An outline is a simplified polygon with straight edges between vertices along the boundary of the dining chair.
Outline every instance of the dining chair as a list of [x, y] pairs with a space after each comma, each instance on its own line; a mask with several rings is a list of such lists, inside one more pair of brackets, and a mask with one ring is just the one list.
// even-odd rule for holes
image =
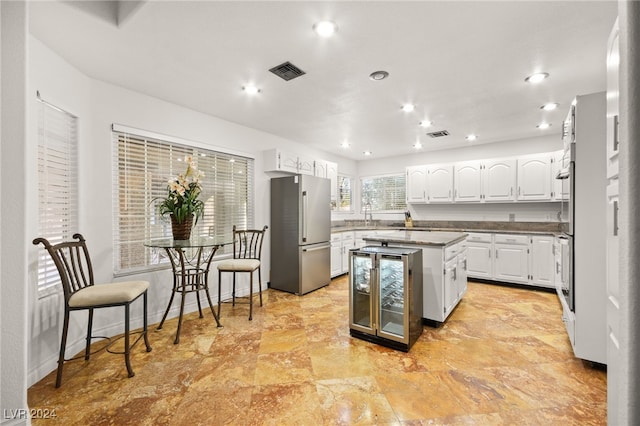
[[[131, 350], [143, 337], [147, 353], [152, 350], [148, 340], [147, 329], [147, 291], [149, 283], [145, 281], [135, 281], [101, 284], [95, 284], [91, 260], [85, 239], [80, 233], [73, 234], [74, 241], [67, 241], [52, 245], [46, 238], [37, 238], [33, 240], [34, 246], [42, 243], [56, 266], [64, 293], [65, 309], [55, 388], [61, 387], [63, 367], [64, 362], [81, 358], [83, 354], [66, 360], [65, 355], [70, 315], [71, 311], [88, 310], [88, 323], [84, 359], [88, 361], [91, 355], [104, 349], [108, 352], [115, 354], [124, 354], [128, 377], [135, 375], [130, 362]], [[123, 306], [125, 315], [124, 324], [124, 335], [115, 339], [109, 337], [97, 336], [92, 335], [93, 314], [95, 309], [112, 307]], [[143, 297], [143, 328], [134, 342], [130, 343], [130, 305], [142, 295]], [[93, 352], [89, 351], [93, 339], [107, 340], [107, 344]], [[111, 350], [111, 346], [121, 338], [124, 338], [124, 351]]]
[[253, 306], [253, 293], [254, 273], [257, 269], [258, 275], [258, 290], [260, 301], [260, 306], [263, 306], [261, 278], [261, 256], [263, 240], [268, 226], [265, 225], [262, 229], [251, 229], [239, 230], [234, 224], [233, 229], [233, 258], [223, 261], [218, 264], [218, 317], [220, 317], [221, 305], [224, 301], [221, 300], [221, 291], [222, 273], [229, 272], [233, 274], [232, 281], [232, 295], [231, 300], [232, 306], [235, 306], [236, 300], [236, 273], [249, 273], [249, 320], [252, 320]]

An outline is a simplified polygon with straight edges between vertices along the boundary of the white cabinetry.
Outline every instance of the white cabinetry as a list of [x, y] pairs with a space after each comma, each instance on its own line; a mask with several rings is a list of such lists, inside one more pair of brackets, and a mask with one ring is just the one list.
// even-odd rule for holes
[[457, 258], [453, 258], [445, 262], [444, 271], [444, 283], [443, 287], [444, 295], [444, 312], [450, 312], [454, 307], [458, 297], [456, 278], [458, 266]]
[[468, 162], [462, 162], [454, 164], [454, 202], [480, 202], [482, 199], [482, 164], [478, 161], [470, 161]]
[[285, 172], [298, 173], [298, 155], [293, 153], [288, 152], [277, 149], [264, 151], [264, 161], [265, 171], [280, 171]]
[[472, 276], [476, 278], [492, 279], [493, 275], [493, 265], [492, 261], [493, 243], [493, 234], [487, 233], [469, 233], [467, 239], [467, 268], [469, 276]]
[[349, 264], [349, 260], [348, 258], [350, 249], [354, 248], [353, 231], [346, 231], [344, 232], [340, 232], [332, 233], [331, 238], [331, 276], [332, 278], [348, 272]]
[[[318, 175], [315, 171], [315, 165], [316, 161], [310, 157], [302, 156], [296, 153], [289, 152], [278, 149], [264, 150], [264, 170], [267, 172], [275, 171], [311, 175]], [[321, 177], [328, 177], [326, 171], [322, 172], [325, 175]], [[322, 168], [326, 168], [326, 162], [324, 162]]]
[[341, 239], [342, 237], [342, 233], [332, 233], [331, 238], [331, 247], [330, 251], [331, 263], [331, 276], [332, 278], [341, 274], [342, 274], [342, 243]]
[[406, 191], [407, 203], [427, 203], [427, 166], [413, 166], [411, 167], [407, 167], [406, 172]]
[[558, 201], [566, 199], [568, 194], [561, 194], [561, 183], [556, 181], [556, 157], [562, 156], [560, 151], [539, 154], [495, 159], [486, 159], [460, 162], [453, 164], [435, 164], [406, 167], [406, 185], [407, 203], [463, 203], [496, 202], [502, 203], [519, 201], [523, 202], [538, 201]]
[[479, 161], [474, 161], [455, 163], [454, 198], [455, 202], [507, 202], [515, 200], [516, 172], [516, 160], [512, 158], [504, 159], [490, 159]]
[[[620, 377], [618, 372], [623, 371], [618, 367], [623, 361], [621, 348], [620, 311], [619, 262], [619, 232], [618, 225], [619, 203], [619, 96], [619, 25], [617, 19], [608, 40], [607, 65], [607, 133], [606, 139], [607, 153], [606, 173], [607, 179], [606, 196], [607, 205], [606, 218], [607, 225], [606, 240], [607, 254], [606, 258], [607, 268], [606, 278], [607, 288], [607, 306], [606, 310], [607, 326], [607, 351], [606, 355], [607, 363], [610, 367], [607, 373], [608, 389], [619, 389]], [[626, 400], [615, 392], [608, 392], [608, 424], [620, 424], [620, 400]]]
[[500, 234], [495, 234], [494, 239], [494, 279], [501, 281], [527, 284], [529, 275], [529, 257], [528, 238], [522, 235]]
[[526, 284], [539, 287], [554, 288], [556, 280], [556, 262], [553, 235], [502, 234], [480, 233], [469, 233], [467, 239], [467, 269], [469, 277], [513, 283]]
[[428, 202], [433, 203], [449, 203], [453, 202], [453, 187], [454, 181], [453, 168], [453, 164], [436, 164], [427, 166], [427, 194]]
[[556, 179], [556, 177], [562, 168], [563, 166], [562, 159], [564, 152], [563, 150], [552, 153], [553, 159], [551, 176], [552, 186], [552, 200], [557, 201], [568, 200], [569, 198], [568, 185], [563, 185], [563, 181], [560, 179]]
[[332, 162], [323, 160], [315, 160], [313, 165], [314, 175], [318, 177], [321, 177], [330, 179], [331, 183], [330, 197], [332, 204], [336, 205], [337, 201], [338, 171], [338, 167], [337, 163]]
[[504, 202], [513, 201], [517, 198], [515, 189], [516, 185], [517, 165], [516, 159], [512, 158], [503, 159], [485, 160], [482, 167], [483, 175], [482, 183], [483, 189], [483, 200], [486, 202]]
[[521, 201], [543, 201], [551, 199], [551, 154], [543, 154], [541, 155], [535, 155], [519, 157], [517, 161], [517, 178], [518, 188], [517, 199]]
[[550, 236], [532, 236], [530, 239], [530, 283], [533, 285], [553, 288], [555, 281], [555, 261], [554, 238]]
[[458, 293], [458, 299], [461, 300], [463, 295], [466, 293], [467, 289], [468, 271], [468, 257], [467, 259], [468, 252], [466, 243], [462, 241], [461, 245], [461, 249], [457, 257], [458, 267], [456, 280]]

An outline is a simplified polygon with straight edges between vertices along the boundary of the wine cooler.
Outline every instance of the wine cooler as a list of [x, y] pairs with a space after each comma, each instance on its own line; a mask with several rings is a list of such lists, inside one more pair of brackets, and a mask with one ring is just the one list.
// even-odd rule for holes
[[350, 250], [349, 274], [350, 280], [350, 332], [351, 336], [407, 352], [422, 332], [422, 308], [423, 304], [422, 287], [422, 254], [420, 249], [376, 246], [369, 246]]

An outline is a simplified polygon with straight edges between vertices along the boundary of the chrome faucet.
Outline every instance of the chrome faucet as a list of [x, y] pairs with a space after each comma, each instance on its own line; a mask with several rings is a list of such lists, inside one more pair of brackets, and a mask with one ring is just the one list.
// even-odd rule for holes
[[369, 224], [373, 222], [372, 212], [372, 208], [370, 203], [366, 203], [364, 206], [364, 216], [365, 226], [369, 226]]

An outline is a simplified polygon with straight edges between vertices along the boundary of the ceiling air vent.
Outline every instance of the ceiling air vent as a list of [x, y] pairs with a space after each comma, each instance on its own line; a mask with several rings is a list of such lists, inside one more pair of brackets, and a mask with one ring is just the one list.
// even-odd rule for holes
[[427, 133], [425, 134], [433, 138], [448, 136], [449, 134], [449, 132], [445, 130], [441, 130], [443, 131], [438, 131]]
[[288, 81], [303, 75], [305, 74], [305, 72], [291, 63], [287, 61], [268, 70], [286, 81]]

